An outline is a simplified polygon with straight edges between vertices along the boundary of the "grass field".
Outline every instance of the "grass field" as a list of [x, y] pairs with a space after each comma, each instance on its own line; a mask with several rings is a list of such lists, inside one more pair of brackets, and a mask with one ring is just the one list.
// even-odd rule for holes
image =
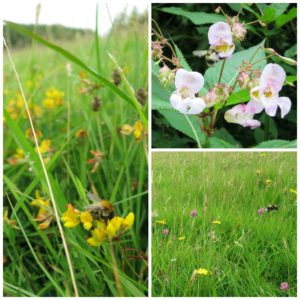
[[[152, 253], [152, 296], [251, 296], [255, 297], [278, 296], [296, 296], [296, 281], [297, 277], [296, 248], [296, 153], [229, 153], [181, 153], [152, 153], [153, 185], [152, 218], [153, 222]], [[270, 211], [265, 210], [271, 203]], [[274, 209], [276, 204], [278, 209]]]
[[[148, 273], [147, 269], [148, 225], [147, 122], [140, 116], [147, 115], [147, 103], [139, 104], [133, 93], [141, 89], [148, 90], [147, 21], [145, 17], [143, 22], [133, 19], [123, 28], [113, 28], [107, 37], [99, 39], [82, 39], [66, 42], [59, 41], [58, 45], [69, 51], [111, 83], [111, 87], [88, 70], [65, 58], [60, 50], [56, 51], [35, 42], [32, 47], [20, 50], [10, 49], [30, 111], [38, 141], [43, 163], [39, 159], [24, 102], [10, 61], [6, 52], [4, 58], [4, 230], [4, 295], [9, 296], [75, 296], [77, 288], [79, 296], [143, 296], [147, 294]], [[79, 211], [84, 211], [86, 205], [90, 203], [86, 196], [86, 191], [90, 191], [114, 204], [116, 215], [125, 218], [131, 211], [134, 215], [134, 224], [120, 229], [120, 235], [112, 237], [111, 231], [106, 240], [93, 247], [86, 241], [90, 238], [97, 239], [75, 210], [76, 228], [67, 228], [61, 220], [67, 210], [68, 202]], [[62, 241], [62, 235], [66, 240], [70, 256], [69, 261]], [[62, 233], [55, 214], [54, 203], [57, 208], [58, 216], [62, 226]], [[43, 170], [45, 164], [50, 186]], [[120, 90], [125, 96], [121, 98], [116, 89]], [[124, 74], [115, 71], [119, 66]], [[103, 226], [94, 221], [93, 226]], [[108, 53], [114, 55], [112, 60]]]

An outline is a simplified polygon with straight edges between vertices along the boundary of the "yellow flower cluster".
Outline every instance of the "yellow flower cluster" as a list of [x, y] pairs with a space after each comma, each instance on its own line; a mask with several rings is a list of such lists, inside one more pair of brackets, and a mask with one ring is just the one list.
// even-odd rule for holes
[[134, 125], [135, 126], [132, 126], [128, 124], [124, 124], [120, 129], [120, 133], [124, 135], [130, 135], [133, 133], [135, 140], [139, 141], [140, 140], [142, 139], [144, 130], [143, 125], [141, 121], [136, 121]]
[[99, 220], [93, 219], [92, 215], [87, 211], [81, 212], [75, 208], [70, 204], [68, 204], [67, 211], [63, 213], [61, 220], [64, 222], [64, 226], [68, 228], [72, 228], [77, 227], [81, 222], [83, 228], [91, 232], [91, 236], [86, 241], [92, 246], [100, 246], [107, 240], [111, 240], [117, 236], [121, 236], [125, 231], [131, 228], [134, 222], [134, 214], [131, 212], [124, 218], [116, 216], [106, 222]]
[[46, 97], [43, 102], [44, 107], [48, 109], [48, 110], [52, 110], [59, 106], [60, 106], [63, 104], [63, 100], [64, 92], [58, 90], [58, 89], [52, 87], [48, 89], [47, 88], [45, 95], [46, 93]]

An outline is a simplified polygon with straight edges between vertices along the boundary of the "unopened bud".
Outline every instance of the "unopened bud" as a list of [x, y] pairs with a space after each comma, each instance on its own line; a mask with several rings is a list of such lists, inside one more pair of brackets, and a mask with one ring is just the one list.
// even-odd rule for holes
[[112, 74], [113, 83], [117, 86], [121, 83], [121, 77], [119, 71], [116, 69], [115, 69]]
[[247, 32], [246, 28], [244, 24], [239, 22], [234, 22], [232, 26], [232, 32], [234, 40], [239, 41], [241, 41], [245, 39]]
[[138, 101], [141, 105], [144, 105], [146, 103], [147, 97], [147, 93], [144, 88], [139, 88], [136, 92], [135, 94]]
[[151, 55], [153, 60], [156, 61], [160, 60], [163, 53], [162, 47], [163, 48], [160, 43], [161, 42], [155, 41], [153, 41], [152, 44], [152, 50]]
[[92, 102], [92, 110], [96, 112], [97, 110], [98, 112], [101, 106], [101, 102], [100, 98], [96, 97], [95, 96]]
[[243, 71], [243, 72], [240, 73], [237, 79], [238, 82], [241, 88], [243, 89], [247, 88], [247, 87], [249, 83], [251, 78], [250, 77], [248, 73]]
[[166, 87], [171, 83], [173, 83], [174, 82], [175, 74], [169, 67], [165, 65], [164, 67], [160, 68], [158, 78], [161, 83]]

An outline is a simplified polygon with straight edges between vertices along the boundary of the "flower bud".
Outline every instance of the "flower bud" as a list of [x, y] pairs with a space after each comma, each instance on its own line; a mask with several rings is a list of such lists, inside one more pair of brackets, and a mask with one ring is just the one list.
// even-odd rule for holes
[[101, 102], [100, 98], [96, 97], [95, 96], [92, 102], [92, 110], [96, 112], [97, 110], [98, 112], [101, 106]]
[[211, 107], [218, 103], [223, 102], [224, 102], [229, 98], [231, 90], [230, 87], [224, 84], [215, 84], [214, 86], [208, 93], [205, 97], [205, 103], [207, 107]]
[[135, 94], [138, 101], [141, 105], [144, 105], [146, 103], [147, 97], [147, 93], [144, 88], [139, 88], [136, 92]]
[[247, 31], [244, 24], [243, 24], [239, 22], [234, 22], [232, 26], [232, 32], [234, 40], [239, 41], [240, 41], [244, 40], [246, 35]]
[[243, 89], [247, 88], [247, 87], [249, 83], [251, 78], [250, 77], [248, 73], [244, 71], [240, 73], [237, 79], [238, 82], [241, 88]]
[[117, 86], [121, 83], [121, 77], [119, 71], [116, 69], [115, 69], [112, 74], [113, 83]]
[[161, 42], [155, 41], [153, 41], [152, 44], [152, 50], [151, 55], [153, 60], [156, 61], [160, 60], [163, 53], [162, 47], [163, 48], [160, 43]]
[[170, 83], [173, 83], [175, 78], [175, 74], [169, 67], [165, 65], [164, 67], [160, 68], [158, 78], [160, 82], [161, 82], [163, 86], [167, 87]]

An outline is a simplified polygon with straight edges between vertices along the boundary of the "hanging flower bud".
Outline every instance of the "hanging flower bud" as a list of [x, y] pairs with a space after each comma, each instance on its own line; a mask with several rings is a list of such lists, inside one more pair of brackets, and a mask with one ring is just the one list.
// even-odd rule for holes
[[248, 73], [244, 71], [242, 71], [239, 75], [237, 79], [238, 82], [241, 88], [243, 89], [247, 88], [247, 87], [249, 83], [251, 78], [250, 77]]
[[152, 44], [152, 49], [151, 54], [152, 58], [154, 61], [158, 61], [160, 60], [163, 53], [162, 47], [159, 41], [153, 41]]
[[160, 67], [158, 78], [162, 85], [166, 87], [170, 85], [169, 84], [174, 82], [175, 76], [175, 74], [168, 66], [164, 65], [161, 69]]
[[112, 74], [113, 83], [117, 86], [121, 83], [121, 77], [119, 71], [116, 69], [115, 69]]
[[209, 91], [204, 100], [207, 107], [211, 107], [218, 103], [224, 102], [229, 98], [230, 92], [230, 87], [225, 84], [215, 84], [213, 88]]
[[235, 41], [241, 41], [245, 39], [247, 32], [246, 28], [244, 24], [245, 23], [235, 22], [234, 22], [232, 26], [232, 31], [233, 37]]

